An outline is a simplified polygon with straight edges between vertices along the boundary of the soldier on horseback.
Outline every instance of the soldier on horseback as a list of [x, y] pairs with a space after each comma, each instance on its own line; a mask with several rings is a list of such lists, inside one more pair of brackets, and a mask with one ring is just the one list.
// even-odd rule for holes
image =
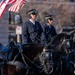
[[24, 44], [31, 43], [35, 43], [40, 44], [41, 42], [42, 41], [40, 40], [45, 41], [45, 37], [41, 26], [39, 22], [37, 21], [35, 21], [37, 15], [37, 11], [34, 9], [30, 10], [25, 14], [28, 14], [30, 18], [30, 19], [23, 24], [22, 29], [22, 34], [23, 42]]
[[48, 43], [49, 43], [52, 37], [56, 35], [57, 35], [55, 27], [52, 25], [53, 21], [52, 15], [47, 15], [46, 17], [45, 15], [45, 20], [48, 22], [42, 26], [43, 30], [44, 31], [47, 42]]

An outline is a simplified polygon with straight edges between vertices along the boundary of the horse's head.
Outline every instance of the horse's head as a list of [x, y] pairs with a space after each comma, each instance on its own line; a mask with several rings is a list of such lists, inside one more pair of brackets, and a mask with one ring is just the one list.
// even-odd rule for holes
[[71, 39], [64, 39], [62, 43], [62, 51], [63, 51], [67, 54], [69, 54], [74, 48], [73, 40]]
[[44, 68], [45, 66], [44, 71], [49, 74], [50, 72], [50, 74], [54, 71], [53, 68], [54, 70], [54, 65], [56, 62], [60, 62], [60, 60], [62, 52], [62, 46], [63, 38], [64, 40], [67, 36], [67, 34], [66, 33], [63, 33], [59, 34], [52, 38], [50, 43], [45, 47], [43, 52], [41, 56], [41, 60], [42, 58], [41, 63], [42, 61]]
[[52, 49], [46, 49], [44, 48], [42, 53], [41, 54], [39, 58], [40, 58], [40, 61], [44, 71], [46, 74], [51, 74], [53, 71], [53, 64], [54, 66], [53, 59], [53, 53]]

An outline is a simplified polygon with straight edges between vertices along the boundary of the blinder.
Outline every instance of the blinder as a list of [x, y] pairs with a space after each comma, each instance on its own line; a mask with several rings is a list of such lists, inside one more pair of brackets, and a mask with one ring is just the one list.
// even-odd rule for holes
[[71, 39], [67, 39], [65, 40], [64, 41], [64, 47], [68, 49], [73, 48], [73, 40]]
[[44, 57], [45, 60], [52, 60], [52, 50], [50, 49], [43, 49]]
[[41, 64], [42, 62], [43, 69], [46, 74], [51, 74], [53, 71], [53, 64], [54, 66], [53, 59], [53, 51], [50, 49], [46, 49], [44, 48], [40, 58], [41, 60]]
[[49, 59], [49, 52], [47, 50], [45, 53], [45, 58], [48, 59]]
[[49, 59], [49, 51], [44, 49], [43, 48], [44, 55], [44, 59]]
[[66, 42], [65, 40], [65, 45], [68, 50], [70, 47], [70, 41], [68, 39]]

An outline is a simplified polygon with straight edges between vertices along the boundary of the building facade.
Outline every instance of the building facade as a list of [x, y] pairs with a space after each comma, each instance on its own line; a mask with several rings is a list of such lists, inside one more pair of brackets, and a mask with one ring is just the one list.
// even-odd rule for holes
[[3, 15], [1, 19], [0, 20], [0, 43], [4, 45], [8, 43], [8, 35], [9, 37], [8, 30], [8, 25], [9, 27], [8, 18], [8, 11], [6, 11]]
[[[54, 1], [52, 0], [27, 0], [27, 3], [23, 6], [24, 7], [20, 9], [20, 12], [22, 19], [21, 19], [24, 23], [27, 19], [27, 15], [25, 14], [26, 12], [27, 11], [32, 8], [36, 8], [37, 9], [39, 13], [38, 12], [39, 17], [37, 17], [38, 21], [41, 23], [45, 22], [42, 20], [44, 20], [44, 16], [41, 15], [45, 14], [47, 11], [53, 14], [54, 16], [54, 24], [59, 31], [62, 26], [63, 25], [68, 24], [66, 25], [73, 23], [75, 24], [75, 16], [74, 18], [75, 14], [75, 9], [74, 11], [75, 7], [75, 4], [71, 2], [72, 3], [63, 4], [59, 4], [59, 2], [55, 4], [56, 3], [52, 4], [51, 5], [51, 1]], [[9, 12], [8, 13], [8, 9], [7, 7], [7, 11], [5, 11], [1, 19], [0, 20], [0, 43], [2, 43], [4, 45], [8, 43], [9, 41], [13, 39], [15, 41], [17, 41], [17, 37], [16, 33], [15, 29], [16, 31], [16, 26], [20, 25], [21, 27], [22, 23], [20, 24], [16, 24], [15, 21], [15, 16], [19, 13]], [[69, 0], [72, 1], [74, 0]]]

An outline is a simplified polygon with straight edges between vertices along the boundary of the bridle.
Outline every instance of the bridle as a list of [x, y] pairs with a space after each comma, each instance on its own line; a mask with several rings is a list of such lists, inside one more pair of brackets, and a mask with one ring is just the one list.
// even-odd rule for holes
[[[43, 71], [47, 74], [51, 74], [53, 71], [53, 64], [54, 66], [53, 59], [53, 51], [50, 49], [45, 49], [44, 47], [42, 54], [41, 52], [40, 58], [41, 64], [43, 68]], [[48, 65], [50, 65], [49, 70], [50, 68], [50, 73], [47, 69], [48, 67]]]

